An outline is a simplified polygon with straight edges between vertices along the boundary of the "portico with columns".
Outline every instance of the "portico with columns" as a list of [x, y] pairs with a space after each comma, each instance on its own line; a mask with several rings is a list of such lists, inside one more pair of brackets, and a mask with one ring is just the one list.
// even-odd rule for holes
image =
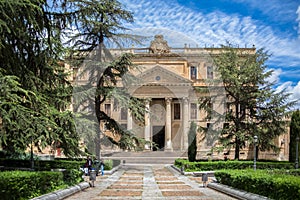
[[[154, 151], [158, 150], [161, 151], [177, 151], [186, 150], [188, 147], [189, 115], [189, 99], [190, 93], [193, 93], [193, 89], [191, 83], [191, 81], [173, 72], [158, 64], [154, 65], [137, 76], [139, 83], [129, 89], [133, 96], [144, 99], [145, 107], [149, 112], [146, 112], [144, 117], [145, 121], [143, 129], [142, 129], [144, 138], [149, 141], [155, 142], [158, 146], [153, 146], [145, 145], [145, 150]], [[129, 115], [127, 127], [132, 127], [133, 129], [137, 127], [129, 113]]]

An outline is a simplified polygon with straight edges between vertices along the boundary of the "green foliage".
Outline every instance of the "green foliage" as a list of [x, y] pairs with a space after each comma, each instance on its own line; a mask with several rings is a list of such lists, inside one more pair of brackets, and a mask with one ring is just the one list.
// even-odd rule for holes
[[[290, 135], [289, 152], [289, 161], [291, 162], [295, 162], [296, 158], [296, 143], [297, 135], [300, 139], [300, 111], [298, 110], [296, 111], [294, 111], [291, 118], [290, 129]], [[298, 154], [299, 156], [298, 161], [300, 157], [300, 152], [298, 148]]]
[[[34, 162], [35, 170], [42, 171], [49, 171], [52, 169], [74, 169], [78, 170], [80, 167], [84, 165], [85, 161], [85, 160], [72, 161], [62, 160], [35, 160]], [[30, 168], [30, 161], [26, 160], [5, 159], [0, 159], [0, 165], [3, 166], [11, 168]]]
[[104, 165], [105, 168], [103, 169], [107, 170], [111, 170], [113, 167], [113, 160], [106, 160], [104, 161], [105, 167]]
[[[211, 171], [223, 169], [249, 169], [253, 168], [253, 161], [236, 161], [238, 160], [230, 161], [209, 161], [189, 162], [188, 160], [182, 159], [176, 159], [175, 162], [175, 166], [179, 167], [184, 166], [185, 171], [191, 172], [194, 171]], [[257, 165], [257, 169], [292, 169], [294, 165], [288, 162], [257, 162], [256, 165]]]
[[[76, 66], [81, 70], [82, 74], [78, 75], [79, 79], [83, 75], [88, 74], [88, 79], [86, 83], [75, 88], [75, 112], [81, 113], [78, 117], [78, 126], [82, 127], [86, 126], [91, 127], [89, 131], [83, 131], [83, 135], [86, 142], [90, 148], [95, 148], [95, 150], [87, 149], [91, 152], [94, 152], [99, 159], [100, 143], [104, 144], [103, 137], [103, 133], [99, 128], [99, 124], [104, 123], [106, 128], [113, 132], [115, 137], [108, 136], [109, 143], [117, 145], [123, 149], [134, 149], [139, 150], [147, 141], [137, 137], [132, 132], [124, 130], [117, 121], [101, 110], [102, 106], [106, 100], [113, 99], [118, 103], [118, 107], [129, 108], [136, 119], [141, 120], [145, 110], [143, 102], [137, 98], [133, 98], [127, 90], [126, 85], [130, 82], [132, 77], [128, 73], [130, 69], [134, 68], [131, 62], [132, 54], [125, 54], [115, 59], [105, 47], [112, 46], [122, 47], [130, 42], [130, 44], [138, 42], [141, 37], [134, 35], [125, 34], [124, 31], [127, 30], [125, 24], [133, 22], [133, 16], [131, 12], [124, 9], [121, 3], [115, 0], [104, 0], [100, 1], [83, 0], [71, 2], [64, 7], [71, 6], [70, 15], [74, 20], [72, 24], [78, 33], [71, 36], [68, 42], [72, 47], [69, 52], [71, 65]], [[117, 86], [117, 82], [121, 83]]]
[[[68, 160], [64, 159], [46, 160], [35, 160], [34, 164], [35, 168], [34, 170], [39, 171], [49, 171], [53, 169], [62, 169], [73, 170], [78, 171], [80, 167], [81, 167], [85, 164], [86, 160], [81, 158], [80, 159], [76, 159]], [[30, 168], [31, 165], [30, 161], [26, 160], [8, 159], [0, 159], [0, 166], [4, 166], [6, 170], [7, 169], [29, 168]], [[120, 165], [120, 160], [104, 160], [105, 166], [105, 170], [110, 170], [115, 167], [119, 165]]]
[[197, 126], [195, 122], [191, 122], [189, 131], [188, 136], [188, 145], [189, 143], [188, 152], [188, 158], [190, 162], [192, 162], [196, 160], [197, 148], [197, 136], [196, 138], [197, 130]]
[[85, 161], [63, 161], [51, 160], [49, 161], [37, 161], [35, 164], [36, 168], [39, 170], [43, 170], [60, 169], [74, 169], [78, 170], [83, 164], [84, 166]]
[[63, 179], [64, 183], [66, 183], [68, 185], [74, 185], [79, 183], [83, 181], [82, 174], [83, 176], [83, 172], [77, 169], [67, 169], [63, 171]]
[[119, 1], [115, 0], [103, 0], [99, 1], [83, 0], [75, 0], [67, 2], [65, 7], [69, 12], [71, 17], [74, 21], [73, 20], [71, 24], [75, 26], [78, 33], [70, 37], [70, 42], [71, 42], [76, 54], [79, 52], [91, 52], [91, 51], [99, 48], [102, 44], [121, 47], [130, 42], [131, 45], [132, 42], [139, 43], [140, 36], [129, 34], [124, 33], [127, 29], [125, 23], [133, 23], [133, 14], [129, 11], [124, 9], [123, 5]]
[[[272, 71], [267, 71], [267, 67], [265, 64], [269, 57], [268, 53], [263, 49], [259, 49], [254, 53], [232, 47], [229, 45], [222, 48], [222, 53], [218, 56], [213, 57], [216, 72], [218, 76], [214, 82], [206, 88], [198, 88], [204, 94], [199, 98], [200, 108], [208, 112], [214, 119], [214, 126], [209, 131], [203, 126], [201, 130], [206, 134], [210, 131], [219, 136], [218, 141], [220, 142], [216, 148], [219, 151], [235, 149], [235, 159], [239, 159], [239, 150], [245, 148], [247, 143], [253, 145], [253, 140], [254, 134], [258, 136], [258, 144], [259, 150], [271, 150], [278, 151], [278, 147], [274, 143], [274, 139], [280, 135], [286, 132], [287, 123], [284, 118], [289, 114], [289, 109], [293, 106], [295, 102], [288, 102], [289, 95], [285, 91], [277, 92], [273, 87], [273, 83], [270, 83], [266, 80], [272, 75]], [[223, 106], [227, 108], [226, 112], [222, 112], [212, 109], [211, 104], [215, 104], [219, 107]]]
[[0, 57], [1, 61], [0, 68], [0, 117], [2, 121], [0, 128], [0, 144], [6, 151], [14, 153], [24, 151], [33, 144], [37, 146], [41, 152], [44, 147], [52, 145], [62, 148], [67, 156], [79, 155], [78, 142], [79, 138], [75, 130], [74, 121], [71, 113], [67, 110], [71, 102], [72, 88], [71, 84], [68, 79], [69, 74], [65, 71], [65, 67], [61, 62], [61, 58], [64, 52], [60, 39], [63, 27], [63, 23], [66, 19], [64, 14], [58, 14], [54, 12], [52, 6], [57, 5], [58, 1], [53, 2], [41, 0], [25, 1], [19, 1], [5, 0], [0, 2]]
[[223, 170], [215, 172], [215, 176], [218, 182], [227, 185], [243, 190], [264, 196], [271, 198], [271, 199], [282, 200], [291, 199], [289, 200], [297, 199], [300, 195], [300, 176], [295, 176], [291, 175], [286, 171], [282, 171], [285, 173], [280, 173], [280, 171], [276, 171], [268, 170], [255, 170], [257, 171], [249, 170]]
[[29, 199], [50, 192], [54, 190], [59, 189], [63, 186], [66, 187], [66, 185], [63, 180], [63, 174], [60, 172], [35, 172], [13, 171], [7, 172], [0, 172], [0, 191], [1, 199], [6, 200]]

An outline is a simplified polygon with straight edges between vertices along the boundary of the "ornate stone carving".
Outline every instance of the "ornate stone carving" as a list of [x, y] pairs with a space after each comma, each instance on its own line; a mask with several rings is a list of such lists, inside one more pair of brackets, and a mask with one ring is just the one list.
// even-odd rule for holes
[[150, 48], [150, 52], [153, 53], [157, 54], [170, 53], [170, 49], [167, 43], [168, 42], [163, 39], [163, 35], [155, 35], [155, 39], [151, 42]]

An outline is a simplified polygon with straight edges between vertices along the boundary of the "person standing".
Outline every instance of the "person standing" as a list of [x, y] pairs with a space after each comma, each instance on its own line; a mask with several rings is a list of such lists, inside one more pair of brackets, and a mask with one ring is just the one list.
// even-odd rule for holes
[[87, 158], [86, 165], [88, 169], [89, 173], [92, 169], [92, 163], [93, 165], [92, 159], [88, 156]]
[[103, 177], [104, 173], [104, 167], [105, 165], [103, 160], [101, 160], [100, 164], [101, 174]]

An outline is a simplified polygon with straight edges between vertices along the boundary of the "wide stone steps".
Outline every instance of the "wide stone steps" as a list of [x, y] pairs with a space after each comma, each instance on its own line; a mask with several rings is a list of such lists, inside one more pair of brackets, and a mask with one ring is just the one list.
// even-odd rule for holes
[[122, 160], [123, 164], [174, 164], [175, 159], [180, 158], [187, 158], [187, 153], [178, 151], [174, 152], [154, 151], [155, 152], [149, 151], [147, 152], [103, 152], [102, 155], [102, 159], [115, 159]]

